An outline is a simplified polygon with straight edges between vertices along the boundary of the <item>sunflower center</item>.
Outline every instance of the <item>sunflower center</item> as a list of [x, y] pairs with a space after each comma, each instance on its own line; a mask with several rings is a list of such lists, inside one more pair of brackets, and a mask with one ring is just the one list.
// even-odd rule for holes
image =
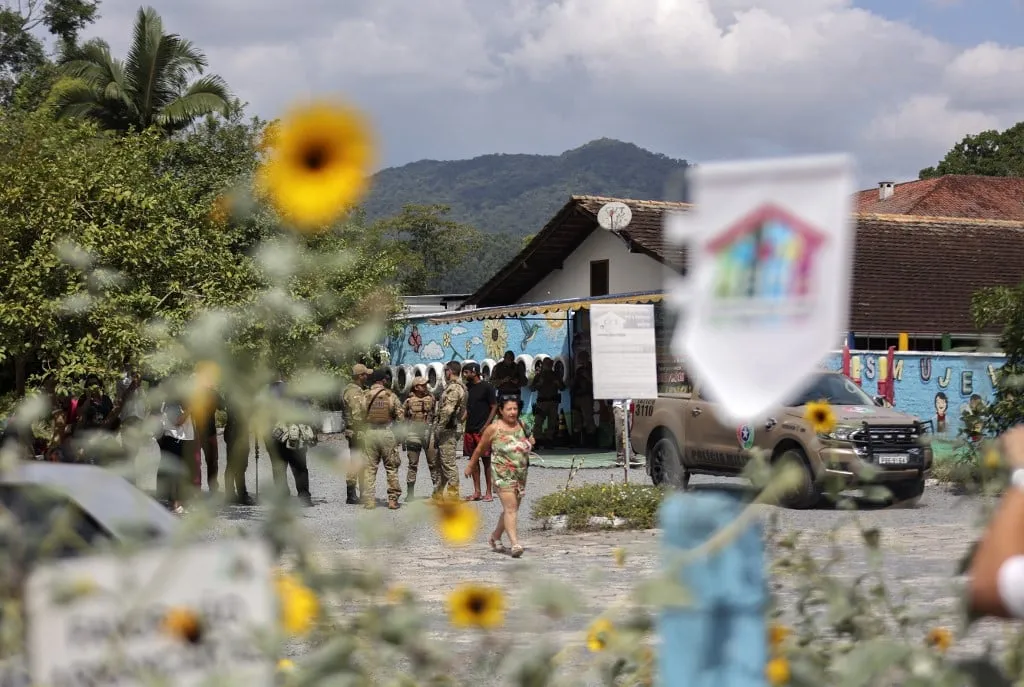
[[467, 607], [475, 616], [483, 613], [486, 608], [486, 600], [482, 595], [474, 594], [467, 599]]
[[499, 333], [497, 329], [493, 329], [491, 332], [491, 337], [492, 341], [497, 341], [499, 337]]
[[330, 157], [326, 147], [318, 143], [310, 144], [303, 152], [302, 157], [302, 163], [309, 171], [316, 172], [321, 171], [327, 164]]

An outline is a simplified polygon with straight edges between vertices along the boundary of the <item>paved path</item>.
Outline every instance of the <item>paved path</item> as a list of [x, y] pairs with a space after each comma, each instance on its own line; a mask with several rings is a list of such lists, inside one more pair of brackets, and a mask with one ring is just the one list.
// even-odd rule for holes
[[[657, 566], [656, 531], [569, 534], [540, 531], [528, 512], [533, 498], [566, 486], [568, 469], [531, 469], [522, 522], [527, 553], [518, 561], [489, 551], [485, 539], [501, 509], [497, 501], [477, 504], [485, 520], [476, 543], [464, 549], [450, 549], [441, 542], [430, 520], [414, 509], [368, 511], [344, 504], [344, 482], [337, 463], [348, 454], [343, 443], [327, 442], [338, 454], [332, 461], [311, 463], [312, 486], [316, 507], [302, 511], [302, 521], [317, 544], [324, 566], [341, 565], [353, 555], [371, 562], [388, 577], [415, 590], [429, 614], [429, 633], [458, 651], [472, 647], [475, 635], [451, 629], [445, 617], [444, 602], [449, 590], [459, 581], [481, 581], [504, 586], [509, 592], [510, 615], [504, 632], [523, 645], [540, 642], [579, 643], [586, 627], [597, 613], [626, 597], [638, 581], [651, 578]], [[865, 509], [858, 514], [866, 525], [879, 528], [885, 551], [884, 562], [887, 578], [905, 588], [916, 611], [940, 613], [939, 624], [955, 625], [957, 607], [952, 575], [956, 562], [976, 535], [977, 499], [952, 495], [940, 487], [930, 487], [917, 508]], [[852, 518], [849, 513], [833, 510], [795, 511], [779, 510], [781, 529], [800, 531], [822, 560], [827, 552], [827, 530]], [[530, 604], [531, 584], [551, 580], [574, 587], [580, 610], [558, 621], [539, 621]], [[838, 539], [848, 559], [842, 567], [850, 578], [867, 569], [858, 533], [848, 527]], [[262, 521], [262, 507], [230, 509], [218, 522], [215, 537], [237, 526], [250, 528]], [[998, 639], [1001, 626], [992, 622], [981, 624], [957, 646], [961, 652], [979, 652], [985, 639]], [[622, 481], [622, 469], [579, 470], [573, 483]], [[730, 479], [694, 478], [697, 488], [739, 488], [741, 483]], [[366, 548], [361, 533], [369, 528], [393, 542], [385, 547]], [[471, 685], [505, 684], [501, 678], [466, 668]], [[795, 596], [785, 581], [779, 593], [780, 606], [790, 610]], [[260, 462], [260, 484], [270, 486], [269, 464], [264, 457]], [[614, 565], [614, 550], [621, 546], [627, 553], [625, 566]], [[418, 493], [429, 493], [427, 471], [422, 466]], [[631, 470], [631, 481], [648, 481], [642, 470]], [[383, 473], [377, 483], [378, 497], [384, 498]], [[250, 489], [255, 482], [255, 466], [250, 466]], [[582, 678], [580, 684], [598, 684], [595, 678]], [[573, 664], [585, 659], [583, 650]]]

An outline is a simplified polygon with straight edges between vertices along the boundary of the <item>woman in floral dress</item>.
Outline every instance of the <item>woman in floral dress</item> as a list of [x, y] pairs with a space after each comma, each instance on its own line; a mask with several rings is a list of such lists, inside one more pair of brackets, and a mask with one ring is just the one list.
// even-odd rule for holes
[[523, 549], [518, 540], [517, 523], [518, 513], [526, 485], [530, 454], [534, 444], [534, 437], [529, 437], [519, 419], [520, 403], [518, 399], [510, 397], [501, 400], [497, 409], [498, 415], [495, 421], [486, 427], [464, 471], [467, 477], [472, 475], [477, 463], [485, 452], [490, 451], [494, 486], [504, 507], [489, 541], [492, 550], [503, 553], [507, 552], [501, 538], [507, 532], [511, 546], [510, 553], [515, 559], [522, 555]]

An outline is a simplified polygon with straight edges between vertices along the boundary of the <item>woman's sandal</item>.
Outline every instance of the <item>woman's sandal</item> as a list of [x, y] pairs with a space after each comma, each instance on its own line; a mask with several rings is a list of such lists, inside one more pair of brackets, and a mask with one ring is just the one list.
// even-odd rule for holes
[[512, 558], [518, 558], [522, 556], [524, 552], [524, 548], [520, 545], [516, 545], [511, 548], [510, 554]]
[[489, 543], [493, 552], [502, 554], [506, 553], [505, 547], [502, 541], [489, 538]]

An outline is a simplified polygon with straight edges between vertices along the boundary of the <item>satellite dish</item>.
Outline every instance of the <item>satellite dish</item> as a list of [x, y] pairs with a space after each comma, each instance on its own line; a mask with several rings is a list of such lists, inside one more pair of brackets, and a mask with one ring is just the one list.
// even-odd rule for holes
[[601, 207], [597, 215], [598, 224], [604, 229], [610, 231], [618, 231], [623, 229], [631, 223], [632, 215], [630, 208], [623, 202], [616, 201], [605, 204]]

